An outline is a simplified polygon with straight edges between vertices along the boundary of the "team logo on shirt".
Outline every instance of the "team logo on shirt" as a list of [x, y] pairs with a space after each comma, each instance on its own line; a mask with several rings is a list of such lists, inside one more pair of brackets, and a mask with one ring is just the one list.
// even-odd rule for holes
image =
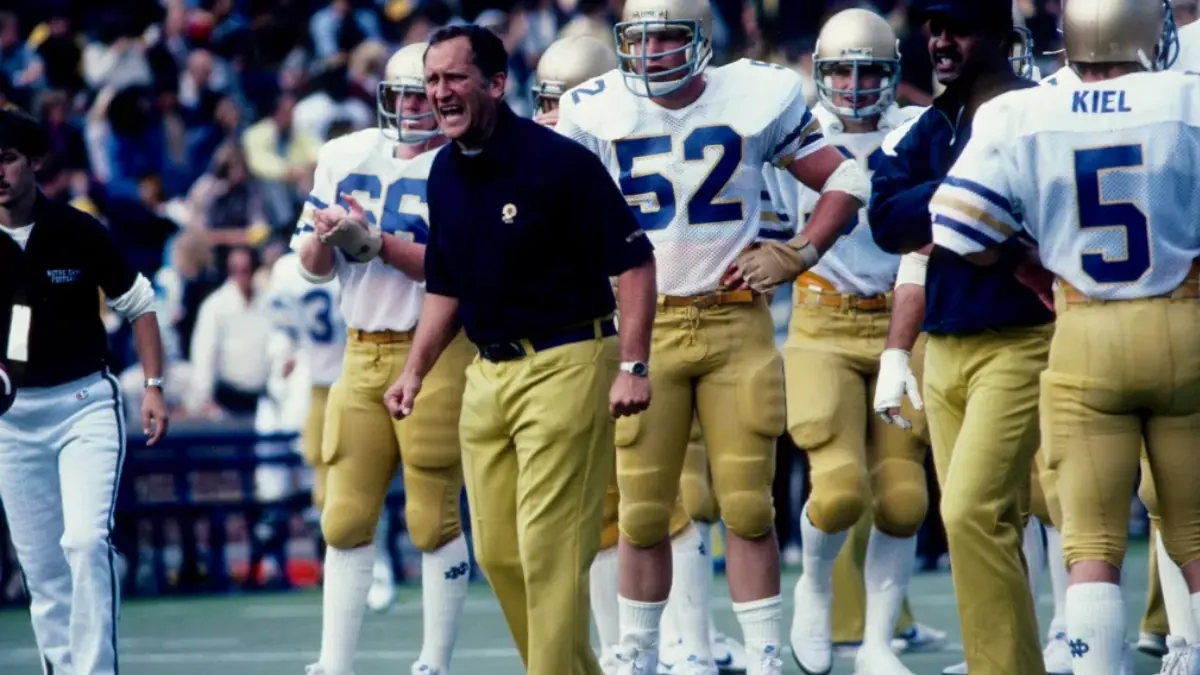
[[47, 274], [52, 284], [66, 284], [75, 282], [79, 278], [81, 271], [77, 269], [54, 269], [52, 270], [47, 270]]
[[518, 212], [517, 207], [511, 203], [507, 203], [502, 208], [502, 221], [506, 224], [512, 224]]

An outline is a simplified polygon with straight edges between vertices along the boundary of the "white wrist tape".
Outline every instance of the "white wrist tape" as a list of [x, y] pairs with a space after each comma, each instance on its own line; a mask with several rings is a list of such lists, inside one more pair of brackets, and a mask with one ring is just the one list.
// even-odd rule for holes
[[138, 274], [130, 290], [118, 298], [108, 303], [112, 310], [128, 322], [132, 322], [144, 314], [154, 311], [155, 299], [154, 290], [148, 279], [142, 275]]
[[331, 270], [328, 275], [317, 275], [311, 272], [301, 263], [298, 267], [301, 277], [310, 283], [317, 285], [326, 283], [333, 280], [336, 276], [336, 265]]
[[848, 194], [864, 204], [868, 202], [870, 191], [870, 179], [866, 173], [855, 160], [847, 159], [831, 173], [821, 191], [822, 195], [831, 191], [838, 191]]
[[928, 256], [916, 252], [912, 252], [902, 256], [897, 273], [896, 288], [907, 283], [924, 287], [927, 272]]

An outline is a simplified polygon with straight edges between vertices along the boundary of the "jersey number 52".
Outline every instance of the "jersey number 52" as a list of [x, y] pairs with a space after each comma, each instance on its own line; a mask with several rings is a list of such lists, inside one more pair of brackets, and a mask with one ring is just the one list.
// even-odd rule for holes
[[1110, 256], [1101, 250], [1084, 250], [1081, 262], [1082, 270], [1099, 284], [1137, 282], [1151, 268], [1151, 255], [1148, 214], [1132, 201], [1104, 199], [1102, 188], [1102, 179], [1106, 173], [1116, 169], [1136, 169], [1144, 165], [1143, 151], [1141, 145], [1121, 145], [1080, 150], [1076, 150], [1074, 154], [1079, 223], [1081, 229], [1116, 231], [1123, 235], [1125, 251], [1123, 256]]
[[[706, 160], [706, 150], [711, 147], [719, 148], [719, 155], [705, 179], [687, 200], [687, 221], [694, 225], [744, 221], [744, 209], [741, 199], [720, 198], [742, 162], [743, 139], [729, 126], [721, 125], [696, 128], [685, 137], [682, 144], [683, 160], [689, 162]], [[667, 176], [658, 172], [641, 172], [634, 168], [636, 160], [671, 154], [675, 151], [674, 140], [670, 135], [621, 139], [613, 144], [620, 171], [619, 187], [632, 206], [642, 228], [647, 231], [665, 229], [674, 220], [677, 208], [675, 186]]]

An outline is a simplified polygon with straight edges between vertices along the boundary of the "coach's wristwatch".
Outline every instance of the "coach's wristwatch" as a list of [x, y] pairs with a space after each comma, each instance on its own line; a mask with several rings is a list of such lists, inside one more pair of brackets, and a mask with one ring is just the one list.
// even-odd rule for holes
[[647, 377], [649, 373], [649, 368], [647, 363], [642, 361], [634, 361], [630, 362], [620, 362], [620, 370], [631, 374], [638, 377]]
[[148, 389], [152, 387], [158, 388], [161, 392], [163, 389], [163, 379], [160, 377], [156, 377], [154, 378], [147, 378], [144, 382], [144, 389]]

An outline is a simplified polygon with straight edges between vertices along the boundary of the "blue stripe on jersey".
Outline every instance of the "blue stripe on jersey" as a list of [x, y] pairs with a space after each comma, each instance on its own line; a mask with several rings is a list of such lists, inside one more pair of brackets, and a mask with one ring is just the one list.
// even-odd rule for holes
[[791, 235], [790, 231], [766, 229], [767, 228], [760, 228], [758, 235], [759, 239], [779, 240], [782, 241], [790, 239]]
[[309, 194], [306, 201], [319, 209], [323, 209], [328, 208], [328, 204], [319, 198], [314, 195]]
[[812, 117], [811, 111], [806, 110], [800, 122], [775, 148], [772, 153], [772, 157], [778, 155], [791, 143], [798, 138], [807, 126], [811, 125]]
[[987, 187], [979, 183], [961, 177], [947, 176], [943, 181], [943, 183], [954, 187], [958, 187], [971, 192], [991, 202], [1015, 219], [1014, 211], [1011, 202], [1006, 198]]
[[933, 216], [933, 224], [946, 227], [986, 248], [990, 248], [1004, 242], [993, 239], [978, 228], [970, 226], [941, 214]]
[[777, 212], [776, 215], [778, 219], [781, 223], [786, 223], [790, 222], [790, 218], [786, 213], [782, 212]]
[[814, 143], [823, 139], [823, 133], [819, 130], [807, 136], [797, 149], [798, 151]]

